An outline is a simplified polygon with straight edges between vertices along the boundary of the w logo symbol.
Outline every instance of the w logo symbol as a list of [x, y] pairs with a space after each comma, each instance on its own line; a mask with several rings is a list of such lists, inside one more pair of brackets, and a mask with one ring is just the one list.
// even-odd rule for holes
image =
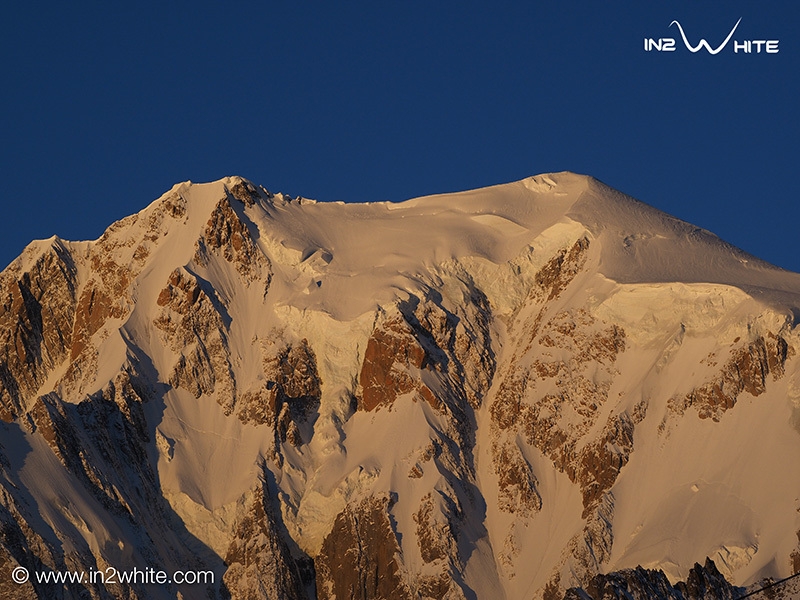
[[717, 54], [727, 45], [741, 21], [741, 17], [725, 39], [716, 49], [712, 49], [705, 38], [700, 39], [696, 46], [691, 46], [681, 25], [677, 20], [672, 21], [671, 26], [676, 24], [683, 41], [687, 49], [693, 53], [698, 52], [701, 48], [705, 48], [710, 54], [715, 55]]

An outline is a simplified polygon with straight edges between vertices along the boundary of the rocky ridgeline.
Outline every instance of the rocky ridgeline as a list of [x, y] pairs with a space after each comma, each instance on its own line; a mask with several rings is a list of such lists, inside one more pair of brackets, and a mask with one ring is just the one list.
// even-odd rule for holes
[[3, 298], [0, 320], [0, 417], [8, 423], [24, 412], [26, 400], [37, 391], [51, 370], [62, 363], [71, 354], [77, 302], [77, 270], [72, 257], [60, 240], [55, 240], [26, 270], [18, 265], [11, 265], [0, 277]]

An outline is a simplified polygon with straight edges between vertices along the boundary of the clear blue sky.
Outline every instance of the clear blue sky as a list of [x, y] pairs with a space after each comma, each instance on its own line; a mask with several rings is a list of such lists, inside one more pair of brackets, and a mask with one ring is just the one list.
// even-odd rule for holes
[[[113, 221], [140, 209], [180, 180], [206, 181], [237, 173], [273, 190], [324, 200], [393, 200], [502, 183], [542, 172], [568, 170], [590, 174], [631, 195], [715, 233], [750, 252], [786, 268], [800, 272], [797, 232], [800, 202], [795, 180], [800, 169], [800, 61], [798, 55], [800, 4], [793, 1], [648, 0], [536, 2], [511, 3], [443, 2], [197, 2], [187, 3], [15, 2], [4, 6], [0, 27], [1, 117], [0, 172], [3, 188], [0, 263], [8, 264], [30, 240], [57, 234], [67, 239], [94, 239]], [[741, 17], [734, 39], [780, 39], [779, 54], [733, 54], [732, 44], [717, 55], [687, 52], [671, 20], [678, 19], [693, 44], [704, 36], [715, 48]], [[644, 37], [676, 37], [675, 53], [644, 52]]]

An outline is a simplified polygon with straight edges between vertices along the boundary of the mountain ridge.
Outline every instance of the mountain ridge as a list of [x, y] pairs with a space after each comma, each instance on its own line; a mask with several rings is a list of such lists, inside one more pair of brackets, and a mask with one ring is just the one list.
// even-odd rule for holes
[[[242, 597], [339, 597], [354, 585], [364, 599], [392, 594], [412, 598], [548, 598], [590, 583], [595, 575], [639, 566], [660, 569], [675, 582], [708, 557], [736, 586], [787, 575], [797, 567], [800, 503], [792, 487], [800, 472], [779, 469], [787, 458], [800, 457], [800, 372], [796, 357], [800, 276], [758, 261], [707, 233], [583, 176], [559, 172], [473, 191], [424, 197], [400, 203], [320, 203], [269, 192], [238, 176], [206, 184], [179, 183], [143, 210], [111, 225], [97, 241], [69, 243], [58, 238], [33, 243], [0, 274], [0, 411], [6, 436], [29, 450], [2, 473], [4, 531], [38, 531], [38, 546], [5, 547], [0, 571], [34, 560], [55, 567], [210, 564], [218, 575], [211, 593]], [[82, 593], [175, 598], [176, 589], [84, 588]], [[60, 494], [39, 480], [62, 481]]]

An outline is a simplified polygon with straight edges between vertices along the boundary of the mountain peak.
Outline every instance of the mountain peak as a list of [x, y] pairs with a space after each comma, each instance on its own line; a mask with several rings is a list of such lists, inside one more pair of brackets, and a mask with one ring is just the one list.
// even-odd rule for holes
[[[366, 598], [390, 593], [400, 598], [553, 598], [611, 586], [671, 590], [713, 585], [722, 590], [792, 573], [799, 565], [797, 488], [800, 474], [785, 461], [800, 448], [800, 340], [793, 316], [800, 306], [800, 277], [756, 260], [711, 235], [580, 174], [554, 173], [475, 190], [417, 198], [398, 203], [317, 203], [270, 192], [241, 177], [177, 185], [146, 208], [111, 225], [97, 241], [75, 243], [53, 238], [32, 244], [0, 277], [0, 502], [6, 536], [0, 542], [0, 567], [86, 571], [108, 564], [120, 569], [157, 567], [172, 571], [201, 564], [216, 576], [203, 595], [324, 600], [353, 589]], [[107, 596], [169, 598], [198, 595], [196, 586], [139, 586], [102, 586]], [[64, 595], [79, 598], [90, 591], [76, 583]], [[50, 594], [31, 583], [30, 594]]]

